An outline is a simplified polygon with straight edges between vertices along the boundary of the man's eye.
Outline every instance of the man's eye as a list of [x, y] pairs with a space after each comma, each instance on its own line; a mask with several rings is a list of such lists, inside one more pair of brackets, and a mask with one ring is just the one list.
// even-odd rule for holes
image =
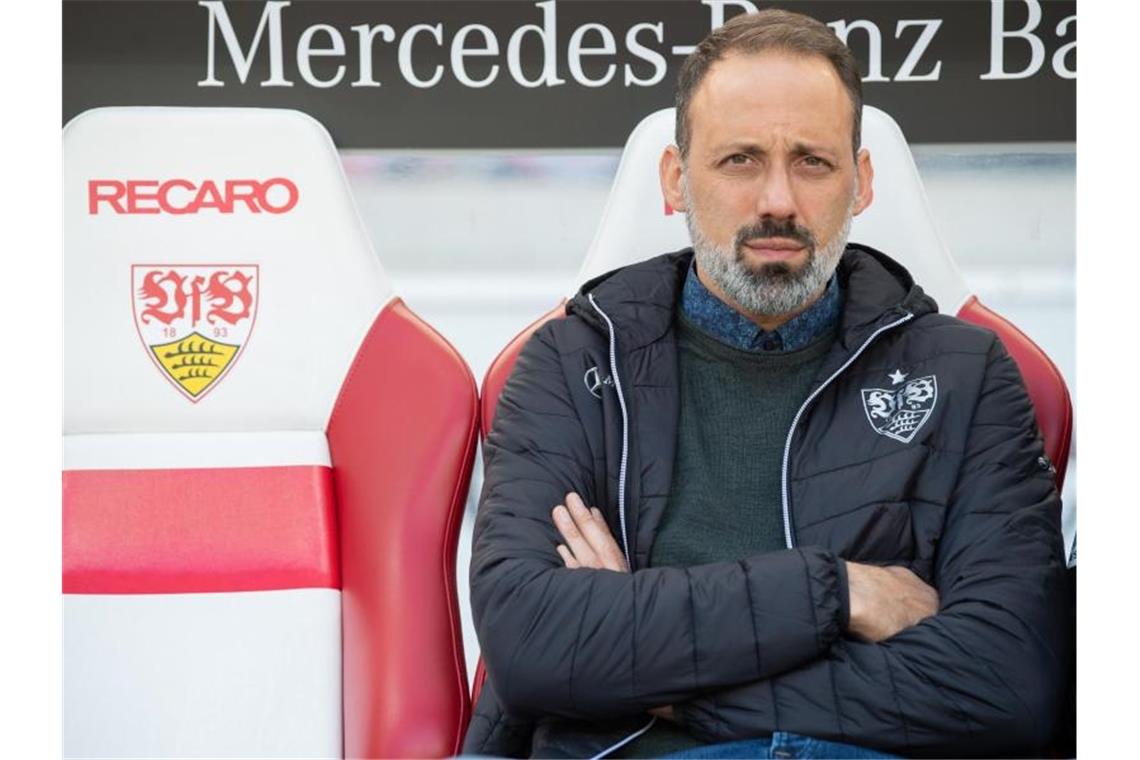
[[738, 165], [742, 165], [748, 163], [751, 159], [748, 155], [739, 153], [731, 156], [727, 159], [727, 163]]
[[830, 166], [829, 162], [817, 156], [813, 156], [809, 155], [804, 157], [801, 161], [810, 168], [829, 168]]

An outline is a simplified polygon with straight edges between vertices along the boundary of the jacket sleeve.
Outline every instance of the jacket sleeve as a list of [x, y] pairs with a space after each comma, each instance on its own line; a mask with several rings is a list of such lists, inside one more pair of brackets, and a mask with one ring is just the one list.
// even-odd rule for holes
[[910, 755], [968, 756], [981, 754], [1002, 755], [1038, 750], [1049, 742], [1062, 691], [1067, 632], [1063, 625], [1064, 561], [1059, 522], [1060, 505], [1048, 461], [1044, 458], [1032, 407], [1016, 367], [996, 339], [987, 359], [986, 379], [974, 412], [964, 457], [935, 563], [934, 582], [941, 596], [939, 613], [879, 644], [840, 638], [820, 660], [774, 678], [709, 694], [677, 707], [676, 713], [692, 734], [708, 742], [735, 740], [781, 730]]
[[488, 674], [505, 708], [513, 715], [544, 715], [586, 719], [611, 718], [669, 704], [708, 689], [753, 681], [820, 657], [838, 637], [848, 613], [846, 571], [833, 553], [814, 547], [683, 569], [657, 568], [628, 573], [565, 568], [555, 549], [560, 539], [549, 512], [572, 490], [595, 504], [595, 467], [605, 472], [604, 454], [592, 450], [570, 394], [548, 324], [527, 343], [501, 396], [493, 428], [485, 444], [484, 481], [475, 527], [470, 575], [473, 616]]

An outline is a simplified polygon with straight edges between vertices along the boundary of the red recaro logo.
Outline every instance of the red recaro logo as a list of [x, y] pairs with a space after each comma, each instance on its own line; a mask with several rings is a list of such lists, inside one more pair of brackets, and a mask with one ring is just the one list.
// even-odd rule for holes
[[88, 180], [89, 214], [95, 215], [100, 213], [101, 208], [119, 214], [194, 214], [205, 211], [229, 214], [244, 210], [254, 213], [282, 214], [291, 210], [297, 203], [299, 196], [297, 186], [289, 179], [278, 177], [262, 181], [247, 179], [229, 180], [219, 183], [209, 180], [196, 184], [188, 179], [152, 180]]

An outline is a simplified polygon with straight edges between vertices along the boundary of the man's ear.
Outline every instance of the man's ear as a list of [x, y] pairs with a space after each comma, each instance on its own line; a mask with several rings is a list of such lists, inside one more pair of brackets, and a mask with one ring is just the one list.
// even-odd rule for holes
[[872, 204], [874, 195], [873, 188], [873, 182], [874, 172], [869, 151], [865, 148], [861, 148], [856, 157], [857, 186], [856, 191], [856, 202], [853, 214], [858, 215]]
[[669, 145], [663, 153], [659, 163], [659, 176], [663, 197], [670, 207], [677, 211], [686, 212], [683, 185], [683, 164], [679, 149], [674, 145]]

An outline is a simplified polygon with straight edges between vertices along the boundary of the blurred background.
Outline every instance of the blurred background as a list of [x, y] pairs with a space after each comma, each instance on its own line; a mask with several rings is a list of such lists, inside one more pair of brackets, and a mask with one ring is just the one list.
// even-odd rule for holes
[[[479, 382], [496, 354], [529, 323], [576, 290], [575, 277], [593, 235], [617, 167], [620, 149], [555, 151], [345, 150], [341, 156], [358, 206], [373, 243], [406, 303], [458, 348]], [[1073, 395], [1076, 389], [1075, 314], [1075, 143], [1002, 143], [920, 144], [912, 147], [940, 233], [982, 302], [1011, 320], [1048, 353], [1063, 374]], [[460, 540], [457, 572], [469, 676], [474, 670], [479, 650], [471, 621], [467, 595], [472, 526], [482, 480], [481, 459], [476, 463]], [[1074, 447], [1063, 494], [1067, 554], [1075, 532], [1076, 451]]]

